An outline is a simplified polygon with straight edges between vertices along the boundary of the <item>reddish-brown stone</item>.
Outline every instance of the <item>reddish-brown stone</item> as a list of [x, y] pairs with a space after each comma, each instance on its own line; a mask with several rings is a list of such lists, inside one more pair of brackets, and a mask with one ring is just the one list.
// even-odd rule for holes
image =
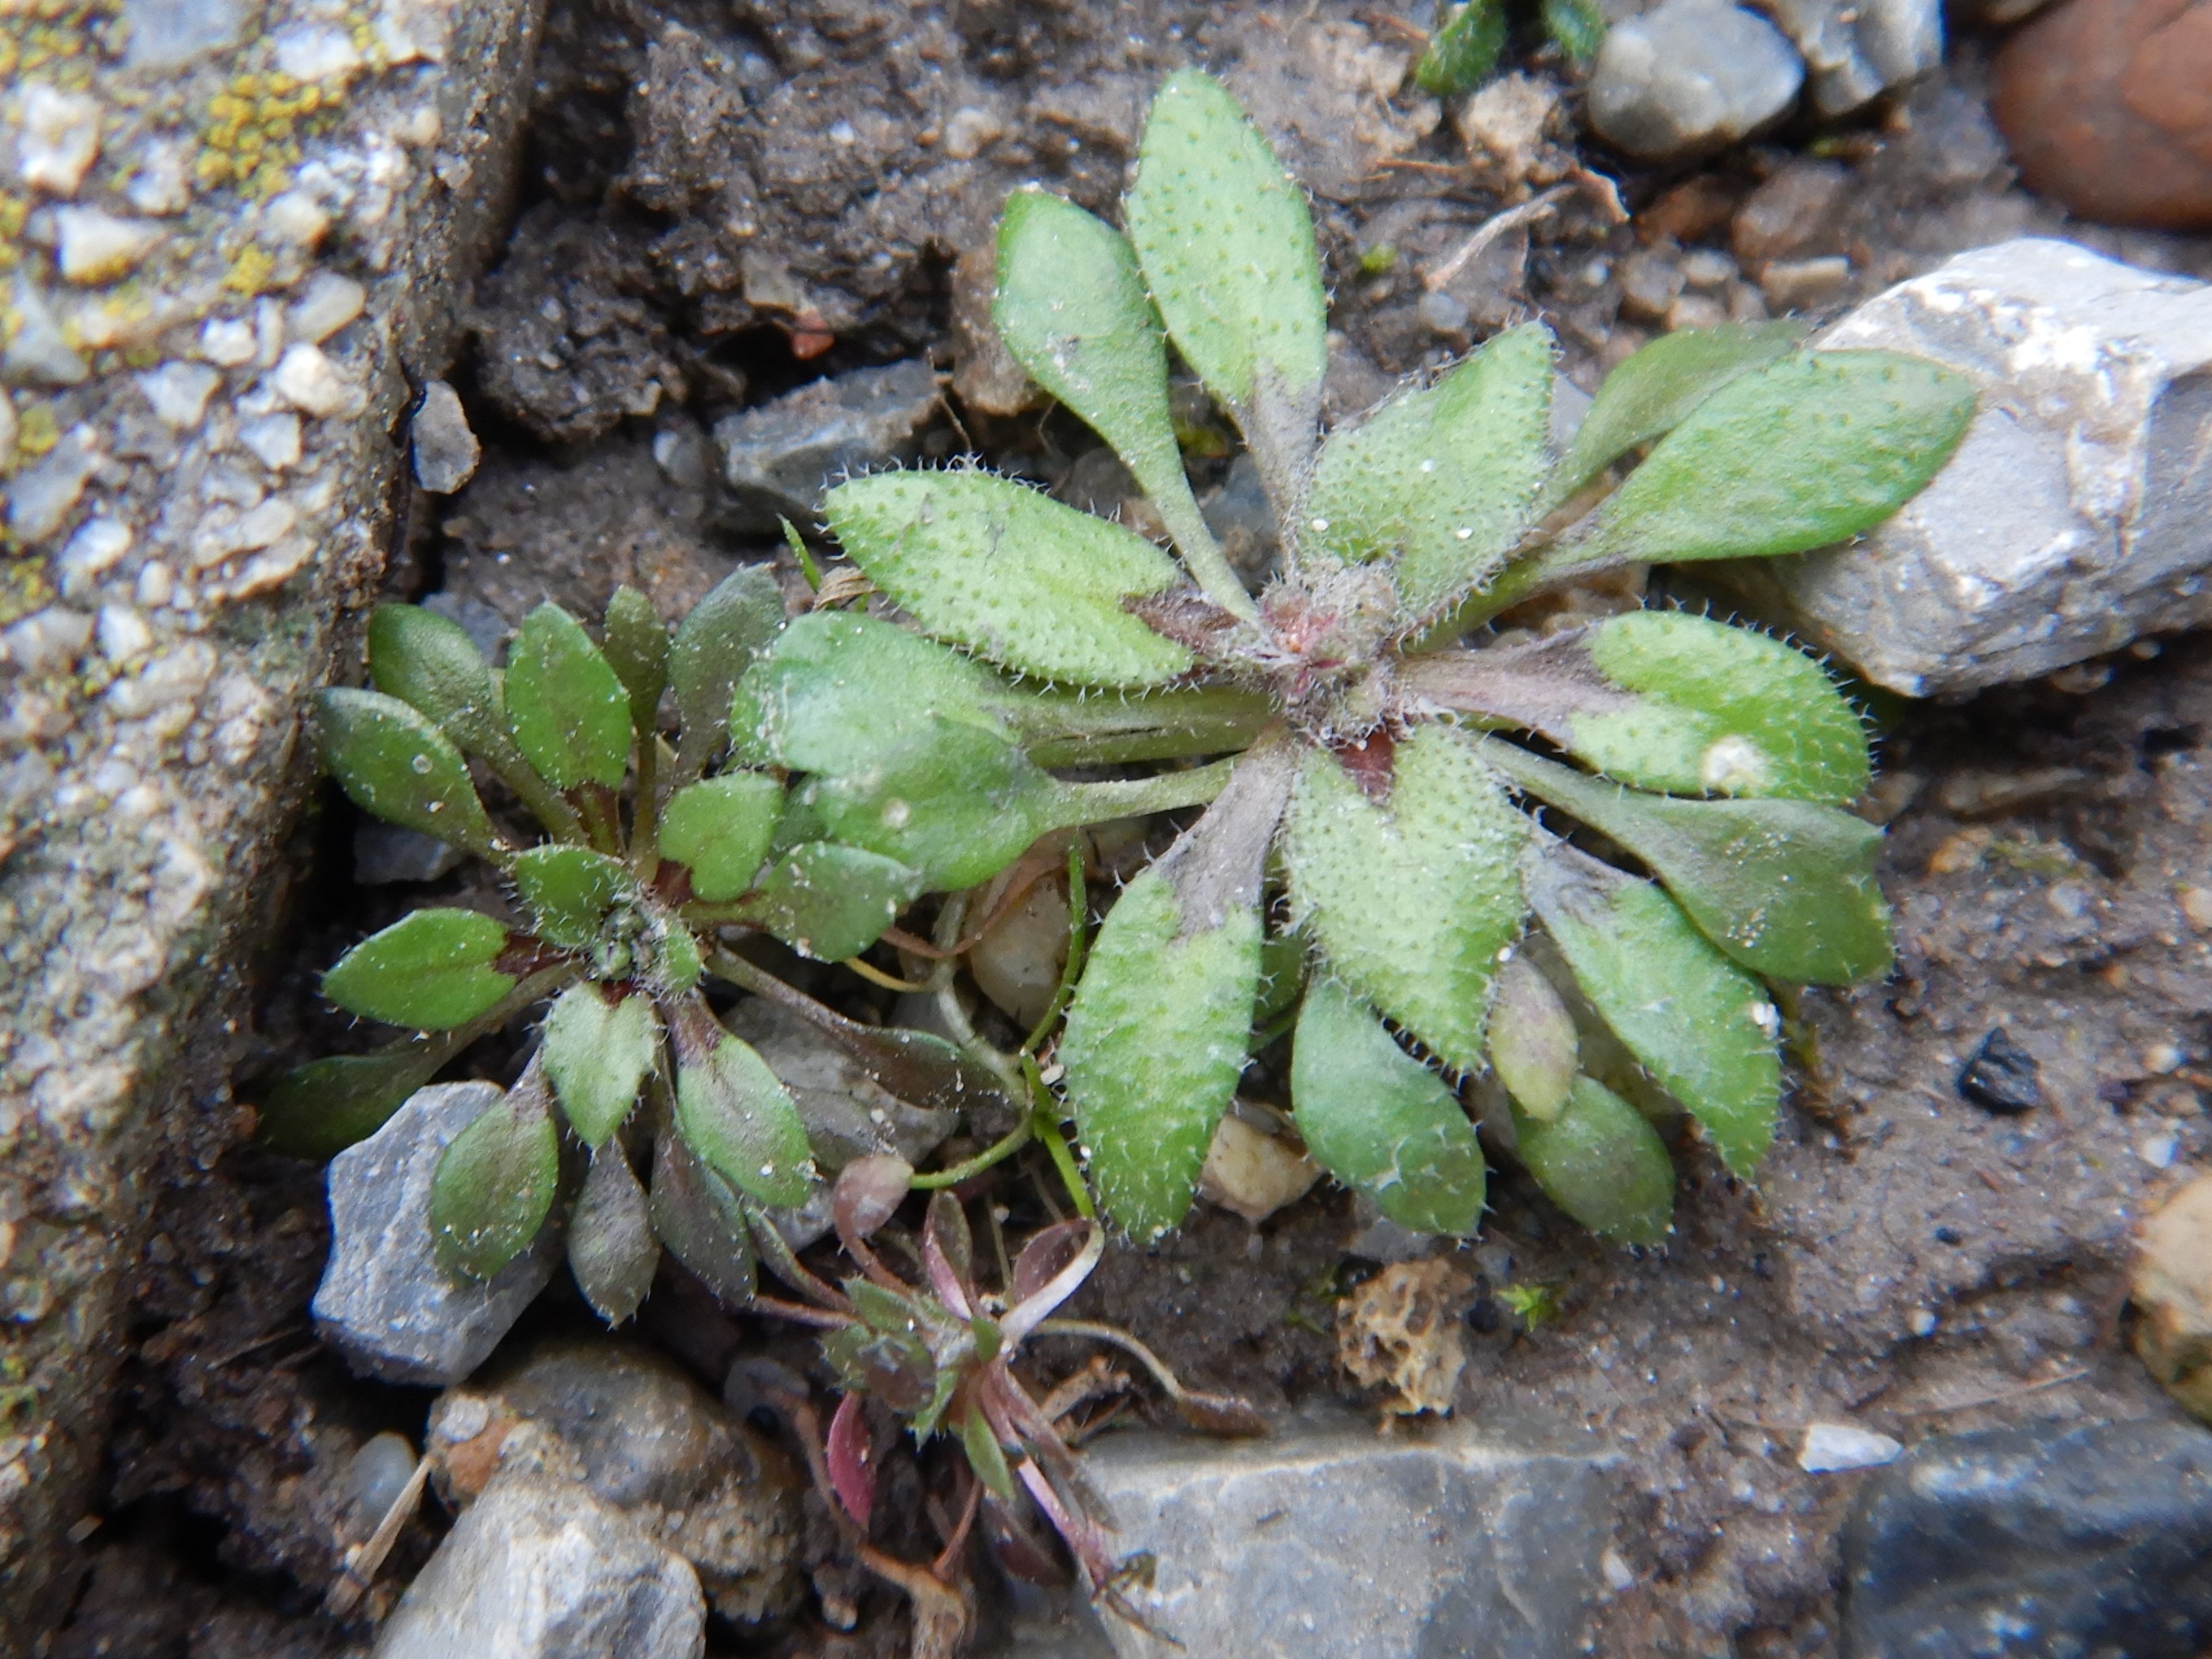
[[2212, 229], [2212, 0], [2066, 0], [2020, 29], [1996, 57], [1993, 109], [2027, 184], [2084, 217], [2109, 223], [2176, 229]]

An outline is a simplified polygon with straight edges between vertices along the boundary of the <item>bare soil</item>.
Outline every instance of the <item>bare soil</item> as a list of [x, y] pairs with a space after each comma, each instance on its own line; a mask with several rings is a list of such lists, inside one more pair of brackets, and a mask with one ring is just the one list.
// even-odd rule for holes
[[[957, 377], [930, 450], [965, 449], [1111, 509], [1122, 486], [1079, 427], [1023, 411], [975, 325], [990, 228], [1006, 190], [1034, 179], [1110, 212], [1152, 85], [1188, 61], [1223, 70], [1313, 189], [1341, 331], [1330, 403], [1352, 411], [1513, 319], [1542, 314], [1586, 388], [1691, 293], [1735, 315], [1765, 304], [1748, 276], [1687, 252], [1729, 253], [1752, 192], [1815, 149], [1844, 174], [1837, 201], [1787, 252], [1851, 260], [1831, 310], [1976, 243], [2057, 229], [2145, 264], [2212, 273], [2212, 242], [2076, 227], [2014, 187], [1983, 104], [1983, 41], [1960, 40], [1948, 70], [1842, 131], [1790, 131], [1698, 167], [1654, 172], [1577, 143], [1571, 84], [1552, 136], [1520, 161], [1473, 161], [1447, 110], [1399, 87], [1425, 7], [1066, 3], [558, 0], [541, 51], [526, 204], [455, 377], [488, 453], [476, 482], [450, 502], [421, 499], [393, 593], [447, 592], [513, 622], [547, 596], [593, 616], [617, 581], [635, 582], [672, 617], [739, 561], [784, 556], [772, 543], [731, 532], [704, 428], [717, 416], [827, 373], [921, 354]], [[1852, 1480], [1803, 1476], [1792, 1457], [1807, 1421], [1844, 1419], [1899, 1435], [2048, 1418], [2136, 1418], [2163, 1407], [2120, 1338], [2121, 1276], [2131, 1222], [2190, 1164], [2212, 1161], [2212, 951], [2180, 900], [2212, 874], [2212, 646], [2178, 640], [1950, 708], [1879, 702], [1900, 967], [1886, 984], [1803, 997], [1790, 1030], [1797, 1079], [1780, 1140], [1754, 1189], [1685, 1144], [1676, 1237], [1664, 1251], [1621, 1252], [1581, 1236], [1512, 1171], [1494, 1177], [1492, 1222], [1465, 1256], [1472, 1363], [1460, 1409], [1482, 1420], [1582, 1425], [1628, 1453], [1635, 1494], [1615, 1545], [1636, 1579], [1591, 1635], [1597, 1653], [1832, 1655], [1835, 1525]], [[367, 1633], [318, 1611], [350, 1536], [343, 1479], [354, 1448], [385, 1427], [419, 1437], [428, 1394], [354, 1382], [316, 1347], [305, 1311], [327, 1242], [318, 1171], [253, 1151], [222, 1079], [370, 1041], [318, 1004], [313, 977], [350, 939], [431, 896], [499, 903], [477, 877], [372, 889], [351, 881], [352, 810], [331, 794], [302, 830], [264, 963], [261, 1019], [214, 1066], [203, 1118], [178, 1128], [135, 1298], [134, 1347], [79, 1609], [52, 1655], [307, 1659], [362, 1651]], [[1334, 1299], [1376, 1265], [1345, 1249], [1359, 1224], [1343, 1195], [1319, 1192], [1257, 1227], [1208, 1208], [1158, 1249], [1110, 1254], [1079, 1311], [1126, 1323], [1195, 1381], [1279, 1410], [1348, 1387], [1334, 1366]], [[763, 1347], [803, 1364], [805, 1346], [668, 1284], [645, 1324], [716, 1389], [732, 1352]], [[871, 1596], [850, 1635], [811, 1615], [769, 1632], [714, 1631], [709, 1650], [848, 1657], [904, 1650], [896, 1604]], [[1959, 1074], [1992, 1030], [2033, 1056], [2041, 1103], [2003, 1115], [1961, 1096]], [[1494, 213], [1566, 181], [1553, 210], [1425, 287]], [[1559, 1313], [1532, 1328], [1499, 1298], [1508, 1285], [1548, 1287]], [[431, 1513], [405, 1534], [387, 1577], [404, 1582], [445, 1523]], [[1015, 1230], [1043, 1216], [1018, 1167], [994, 1195]], [[890, 1011], [856, 982], [816, 975], [812, 988], [872, 1018]], [[500, 1076], [523, 1032], [473, 1051], [463, 1069]], [[1577, 167], [1617, 180], [1626, 223]], [[1235, 490], [1225, 455], [1200, 482]]]

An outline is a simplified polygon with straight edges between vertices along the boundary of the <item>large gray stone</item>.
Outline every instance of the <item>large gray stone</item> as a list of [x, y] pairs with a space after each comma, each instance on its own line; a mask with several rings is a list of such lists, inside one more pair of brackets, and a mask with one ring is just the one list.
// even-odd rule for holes
[[1334, 1417], [1257, 1441], [1227, 1443], [1152, 1434], [1105, 1437], [1085, 1451], [1085, 1471], [1111, 1516], [1117, 1552], [1152, 1556], [1152, 1580], [1124, 1591], [1157, 1636], [1116, 1618], [1104, 1622], [1121, 1659], [1162, 1659], [1176, 1653], [1270, 1659], [1563, 1659], [1583, 1654], [1583, 1626], [1606, 1583], [1600, 1559], [1612, 1539], [1613, 1475], [1603, 1452], [1550, 1449], [1461, 1423], [1416, 1425], [1381, 1437], [1369, 1420]]
[[2137, 270], [2063, 241], [2027, 238], [1973, 250], [1863, 305], [1820, 337], [1824, 347], [1884, 347], [1934, 358], [1969, 376], [1981, 394], [1981, 410], [1949, 466], [1894, 518], [1860, 541], [1794, 559], [1740, 562], [1721, 569], [1763, 611], [1844, 658], [1875, 682], [1906, 695], [1931, 696], [2033, 677], [2123, 645], [2142, 632], [2193, 627], [2212, 613], [2212, 285]]
[[926, 361], [914, 359], [880, 368], [855, 370], [805, 386], [758, 406], [726, 416], [714, 425], [714, 436], [722, 453], [724, 477], [736, 498], [738, 528], [773, 532], [780, 516], [805, 525], [818, 509], [823, 492], [846, 477], [874, 470], [912, 455], [915, 440], [941, 400], [938, 378]]
[[1766, 19], [1725, 0], [1665, 0], [1656, 9], [1611, 27], [1593, 65], [1589, 96], [1589, 119], [1602, 137], [1634, 155], [1658, 161], [1722, 149], [1777, 120], [1793, 106], [1804, 76], [1804, 64], [1787, 39]]
[[[21, 1386], [0, 1437], [0, 1653], [27, 1653], [68, 1601], [70, 1535], [93, 1504], [116, 1370], [130, 1346], [118, 1319], [148, 1224], [152, 1170], [209, 1168], [252, 1124], [230, 1088], [256, 994], [245, 964], [284, 884], [270, 874], [308, 781], [300, 712], [375, 594], [407, 501], [394, 434], [410, 384], [441, 372], [482, 255], [506, 226], [542, 0], [370, 0], [337, 13], [319, 0], [132, 0], [101, 9], [118, 27], [64, 27], [70, 46], [0, 135], [12, 189], [27, 114], [46, 201], [127, 220], [127, 286], [73, 278], [38, 238], [21, 239], [3, 294], [15, 313], [0, 380], [37, 386], [82, 475], [27, 467], [9, 482], [21, 530], [40, 532], [6, 555], [0, 631], [53, 606], [104, 618], [104, 644], [143, 647], [76, 662], [50, 648], [0, 666], [0, 1373]], [[289, 63], [314, 71], [324, 109], [289, 134], [252, 115], [232, 129], [205, 116], [221, 94]], [[355, 416], [307, 416], [282, 397], [276, 369], [293, 344], [312, 349]], [[337, 281], [360, 288], [362, 314], [317, 341], [306, 337], [330, 323]]]
[[432, 1409], [425, 1443], [445, 1498], [465, 1505], [499, 1474], [524, 1467], [577, 1481], [690, 1561], [716, 1612], [726, 1618], [751, 1622], [790, 1610], [802, 1592], [798, 1565], [804, 1530], [804, 1477], [773, 1442], [737, 1420], [679, 1367], [660, 1352], [609, 1335], [545, 1338], [500, 1361], [489, 1375], [443, 1394]]
[[1866, 1482], [1844, 1529], [1844, 1605], [1843, 1649], [1847, 1659], [2076, 1659], [2106, 1655], [2134, 1659], [2196, 1659], [2212, 1647], [2212, 1431], [2179, 1420], [2064, 1427], [2061, 1425], [1934, 1437]]
[[326, 1175], [333, 1235], [331, 1257], [312, 1305], [318, 1333], [357, 1373], [395, 1382], [441, 1385], [459, 1382], [481, 1364], [549, 1280], [562, 1256], [563, 1229], [554, 1217], [528, 1249], [486, 1284], [465, 1283], [449, 1278], [437, 1262], [427, 1212], [431, 1184], [444, 1150], [477, 1115], [501, 1098], [501, 1090], [487, 1081], [435, 1085], [417, 1091], [374, 1135], [337, 1155]]
[[621, 1511], [577, 1484], [547, 1475], [518, 1471], [501, 1474], [465, 1512], [407, 1590], [379, 1635], [373, 1659], [691, 1659], [704, 1653], [705, 1604], [696, 1577], [683, 1558], [648, 1537]]

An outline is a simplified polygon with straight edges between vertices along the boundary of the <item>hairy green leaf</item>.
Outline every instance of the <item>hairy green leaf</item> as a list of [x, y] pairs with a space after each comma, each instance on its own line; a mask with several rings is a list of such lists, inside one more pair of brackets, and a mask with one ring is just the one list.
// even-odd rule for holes
[[965, 1456], [978, 1481], [1000, 1501], [1010, 1504], [1015, 1501], [1014, 1481], [1003, 1449], [980, 1406], [971, 1403], [962, 1421], [961, 1431]]
[[516, 987], [518, 978], [494, 966], [507, 947], [508, 928], [490, 917], [468, 909], [441, 908], [418, 910], [350, 949], [325, 975], [321, 988], [328, 1000], [351, 1012], [392, 1024], [441, 1031], [466, 1024], [491, 1009]]
[[864, 951], [923, 890], [921, 872], [888, 857], [833, 842], [815, 842], [796, 848], [775, 865], [746, 901], [744, 919], [771, 933], [802, 953], [820, 960], [840, 961]]
[[555, 1001], [545, 1022], [542, 1050], [544, 1068], [571, 1128], [586, 1146], [599, 1148], [615, 1133], [629, 1113], [658, 1054], [659, 1032], [650, 998], [632, 994], [613, 1000], [597, 984], [581, 983], [571, 987]]
[[479, 1282], [489, 1280], [529, 1246], [544, 1224], [555, 1195], [559, 1164], [558, 1135], [541, 1097], [520, 1086], [477, 1115], [448, 1145], [439, 1159], [428, 1197], [428, 1218], [436, 1257], [449, 1275]]
[[1417, 696], [1440, 706], [1528, 728], [1607, 775], [1637, 787], [1679, 793], [1796, 799], [1840, 804], [1863, 793], [1870, 782], [1870, 758], [1863, 723], [1822, 667], [1799, 650], [1755, 632], [1680, 613], [1644, 611], [1514, 647], [1425, 654], [1406, 664], [1402, 684]]
[[926, 890], [956, 890], [985, 879], [1019, 855], [1036, 837], [1067, 817], [1073, 793], [1036, 766], [1012, 742], [990, 729], [947, 717], [928, 717], [902, 728], [903, 743], [862, 767], [808, 781], [799, 796], [833, 837], [919, 871]]
[[1524, 910], [1516, 864], [1528, 828], [1462, 737], [1431, 724], [1396, 745], [1393, 781], [1388, 801], [1373, 801], [1333, 756], [1311, 750], [1301, 767], [1285, 828], [1284, 848], [1294, 911], [1334, 973], [1453, 1068], [1473, 1070], [1481, 1066], [1486, 1012], [1498, 954], [1516, 936]]
[[1476, 1231], [1484, 1206], [1486, 1168], [1472, 1125], [1452, 1092], [1434, 1072], [1404, 1052], [1368, 1008], [1334, 982], [1323, 978], [1308, 988], [1295, 1036], [1291, 1084], [1297, 1125], [1316, 1161], [1345, 1183], [1369, 1194], [1389, 1218], [1417, 1232], [1468, 1236]]
[[1744, 373], [1707, 397], [1663, 440], [1596, 514], [1583, 554], [1662, 562], [1772, 556], [1828, 545], [1872, 529], [1917, 494], [1948, 461], [1973, 416], [1976, 393], [1963, 375], [1930, 362], [1884, 351], [1852, 350], [1796, 354]]
[[377, 690], [402, 700], [434, 721], [464, 750], [490, 757], [497, 750], [513, 751], [497, 679], [472, 639], [457, 623], [413, 605], [380, 603], [372, 613], [368, 638], [370, 673]]
[[785, 803], [783, 786], [774, 778], [761, 773], [736, 772], [688, 785], [674, 793], [664, 805], [659, 821], [659, 848], [663, 856], [690, 868], [692, 896], [711, 903], [732, 898], [750, 888], [767, 854]]
[[1057, 196], [1026, 188], [1008, 197], [999, 231], [994, 320], [1011, 353], [1035, 380], [1089, 424], [1113, 447], [1152, 501], [1204, 587], [1224, 602], [1243, 593], [1232, 580], [1220, 581], [1227, 569], [1190, 490], [1167, 398], [1167, 362], [1161, 325], [1127, 240], [1102, 221]]
[[638, 590], [626, 584], [617, 586], [609, 602], [603, 626], [604, 652], [628, 693], [633, 730], [648, 741], [656, 728], [658, 708], [666, 685], [671, 646], [668, 629], [650, 600]]
[[1209, 389], [1231, 409], [1279, 507], [1294, 500], [1310, 460], [1327, 355], [1326, 303], [1312, 223], [1303, 193], [1229, 91], [1201, 70], [1186, 70], [1170, 76], [1154, 99], [1141, 139], [1135, 181], [1125, 201], [1125, 219], [1149, 288], [1172, 340]]
[[1544, 493], [1547, 506], [1557, 506], [1576, 495], [1604, 468], [1632, 449], [1669, 432], [1712, 393], [1746, 371], [1795, 350], [1808, 332], [1804, 324], [1787, 319], [1674, 331], [1650, 342], [1619, 364], [1605, 379]]
[[1520, 1108], [1540, 1123], [1555, 1120], [1566, 1105], [1580, 1065], [1579, 1040], [1572, 1015], [1550, 981], [1523, 956], [1517, 955], [1501, 967], [1492, 1006], [1487, 1048], [1497, 1078]]
[[661, 1249], [653, 1235], [647, 1195], [619, 1145], [606, 1145], [596, 1149], [568, 1224], [568, 1260], [577, 1286], [593, 1310], [610, 1324], [620, 1325], [633, 1317], [649, 1291]]
[[627, 866], [617, 858], [579, 847], [547, 844], [527, 849], [515, 858], [510, 870], [520, 896], [532, 914], [536, 933], [550, 943], [569, 949], [582, 949], [592, 945], [610, 909], [635, 887]]
[[725, 1033], [703, 1053], [679, 1053], [675, 1120], [679, 1133], [707, 1168], [741, 1191], [769, 1205], [790, 1207], [805, 1200], [813, 1174], [809, 1145], [793, 1097], [756, 1051], [740, 1039]]
[[1526, 532], [1534, 497], [1547, 470], [1553, 344], [1548, 331], [1534, 324], [1500, 334], [1429, 388], [1401, 392], [1356, 426], [1333, 434], [1322, 452], [1305, 507], [1306, 544], [1347, 562], [1378, 557], [1389, 559], [1407, 614], [1424, 615], [1472, 589], [1502, 563]]
[[1418, 86], [1434, 97], [1451, 97], [1473, 90], [1495, 70], [1507, 40], [1507, 21], [1502, 0], [1473, 0], [1456, 10], [1434, 34], [1414, 70]]
[[1560, 844], [1533, 848], [1524, 865], [1524, 879], [1533, 906], [1591, 1005], [1639, 1062], [1698, 1120], [1728, 1167], [1741, 1176], [1751, 1174], [1771, 1141], [1778, 1106], [1781, 1073], [1776, 1048], [1780, 1018], [1759, 981], [1718, 951], [1663, 891]]
[[1066, 1091], [1090, 1162], [1089, 1170], [1109, 1213], [1135, 1238], [1149, 1241], [1177, 1224], [1188, 1212], [1214, 1129], [1241, 1077], [1259, 978], [1261, 923], [1256, 904], [1229, 911], [1213, 926], [1188, 916], [1176, 889], [1155, 866], [1130, 882], [1101, 927], [1069, 1014], [1059, 1053], [1066, 1067]]
[[1547, 1124], [1516, 1109], [1514, 1117], [1518, 1155], [1544, 1192], [1571, 1218], [1604, 1237], [1626, 1243], [1656, 1244], [1663, 1241], [1671, 1225], [1674, 1173], [1663, 1144], [1649, 1122], [1633, 1107], [1591, 1079], [1577, 1079], [1564, 1112]]
[[1125, 608], [1125, 600], [1164, 592], [1179, 580], [1175, 562], [1133, 532], [1062, 504], [1031, 489], [978, 470], [885, 472], [839, 484], [824, 498], [824, 519], [852, 560], [928, 632], [967, 646], [1012, 670], [1083, 684], [1134, 687], [1163, 684], [1192, 667], [1190, 651], [1158, 634]]
[[534, 769], [559, 791], [590, 782], [611, 788], [620, 786], [627, 769], [632, 732], [629, 693], [608, 661], [576, 620], [558, 606], [547, 602], [527, 615], [509, 648], [505, 689], [508, 717], [515, 740]]
[[699, 1162], [678, 1133], [662, 1133], [656, 1138], [648, 1209], [654, 1232], [690, 1273], [726, 1304], [738, 1307], [753, 1300], [757, 1285], [757, 1264], [753, 1244], [739, 1201], [726, 1182]]
[[1609, 836], [1651, 867], [1702, 932], [1731, 957], [1766, 977], [1790, 982], [1848, 984], [1884, 973], [1892, 961], [1888, 911], [1873, 873], [1883, 837], [1881, 829], [1834, 808], [1800, 800], [1685, 800], [1632, 792], [1494, 740], [1486, 740], [1482, 751], [1493, 765], [1526, 790]]
[[374, 1133], [434, 1074], [447, 1055], [419, 1042], [403, 1048], [319, 1059], [283, 1074], [254, 1102], [258, 1112], [256, 1139], [274, 1151], [289, 1156], [324, 1160]]
[[692, 989], [704, 971], [697, 942], [689, 927], [678, 921], [664, 921], [653, 941], [656, 969], [652, 981], [657, 990], [677, 994]]
[[328, 768], [354, 804], [378, 817], [495, 861], [502, 849], [457, 748], [429, 719], [394, 697], [375, 692], [335, 688], [314, 694], [318, 722]]
[[696, 777], [731, 739], [732, 692], [751, 663], [771, 646], [784, 626], [785, 611], [781, 591], [766, 566], [743, 566], [708, 593], [678, 624], [671, 649], [668, 673], [681, 724], [676, 775], [680, 782]]

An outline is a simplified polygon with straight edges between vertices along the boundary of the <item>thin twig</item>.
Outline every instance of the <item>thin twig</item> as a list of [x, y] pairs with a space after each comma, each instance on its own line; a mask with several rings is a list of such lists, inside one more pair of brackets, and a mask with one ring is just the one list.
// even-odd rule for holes
[[1944, 1414], [2003, 1403], [2019, 1398], [2081, 1380], [2090, 1374], [2090, 1368], [2083, 1365], [2038, 1382], [2018, 1386], [1996, 1394], [1965, 1401], [1904, 1408], [1886, 1408], [1885, 1414], [1899, 1419]]
[[419, 1460], [409, 1480], [380, 1518], [378, 1526], [365, 1542], [347, 1553], [344, 1568], [326, 1595], [325, 1608], [333, 1618], [346, 1619], [368, 1591], [407, 1520], [412, 1516], [419, 1504], [432, 1463], [427, 1455]]
[[1455, 280], [1462, 269], [1505, 232], [1551, 214], [1559, 200], [1571, 192], [1574, 186], [1564, 185], [1553, 187], [1528, 201], [1494, 215], [1474, 231], [1449, 258], [1423, 277], [1423, 286], [1431, 292], [1441, 292]]

